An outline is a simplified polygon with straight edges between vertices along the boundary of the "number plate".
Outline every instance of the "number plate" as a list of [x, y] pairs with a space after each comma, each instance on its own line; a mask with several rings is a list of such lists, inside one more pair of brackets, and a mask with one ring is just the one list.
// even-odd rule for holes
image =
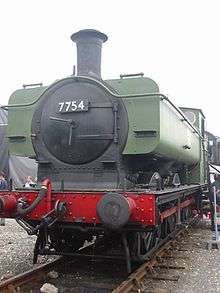
[[82, 99], [77, 99], [65, 101], [59, 102], [58, 107], [58, 113], [62, 113], [77, 112], [81, 112], [88, 111], [89, 102], [87, 97]]

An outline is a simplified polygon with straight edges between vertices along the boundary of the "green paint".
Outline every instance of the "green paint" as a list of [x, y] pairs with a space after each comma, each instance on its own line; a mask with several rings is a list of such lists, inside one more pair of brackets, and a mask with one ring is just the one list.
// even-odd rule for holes
[[[26, 156], [28, 157], [34, 155], [34, 151], [31, 140], [31, 123], [34, 111], [37, 103], [31, 106], [19, 107], [13, 107], [8, 109], [8, 127], [7, 132], [9, 139], [9, 150], [12, 155]], [[47, 87], [41, 87], [22, 89], [15, 91], [11, 96], [9, 100], [9, 105], [18, 104], [26, 104], [31, 103], [38, 99], [43, 92], [44, 92]]]
[[[189, 183], [202, 183], [206, 184], [208, 180], [207, 176], [208, 174], [208, 169], [207, 171], [208, 165], [207, 163], [208, 159], [208, 154], [207, 145], [205, 141], [206, 140], [200, 140], [199, 147], [199, 160], [196, 166], [190, 170]], [[187, 113], [188, 112], [193, 112], [194, 114], [194, 121], [192, 121], [194, 126], [198, 129], [202, 136], [204, 137], [205, 119], [205, 117], [201, 109], [200, 109], [181, 107], [181, 109], [188, 118]]]
[[[144, 96], [142, 97], [124, 97], [123, 101], [127, 110], [129, 125], [129, 131], [126, 145], [123, 151], [124, 155], [149, 154], [153, 154], [159, 157], [164, 157], [179, 161], [191, 165], [200, 162], [191, 172], [191, 182], [202, 182], [205, 174], [204, 160], [204, 154], [201, 150], [201, 142], [197, 134], [195, 134], [191, 128], [186, 122], [182, 121], [181, 116], [164, 100], [157, 96]], [[39, 102], [33, 103], [40, 98], [41, 95], [48, 87], [37, 87], [18, 90], [13, 93], [9, 101], [9, 105], [34, 103], [32, 105], [9, 108], [8, 113], [8, 132], [11, 154], [23, 156], [34, 156], [34, 151], [31, 140], [31, 126], [33, 114]], [[120, 95], [124, 95], [148, 93], [155, 93], [159, 92], [159, 88], [153, 80], [144, 77], [126, 78], [105, 81], [116, 94]], [[204, 125], [204, 116], [201, 111], [194, 109], [196, 117], [195, 125], [201, 132]]]
[[135, 94], [150, 93], [154, 93], [159, 92], [159, 88], [158, 86], [152, 79], [144, 77], [141, 77], [137, 78], [124, 78], [120, 79], [106, 80], [106, 83], [110, 85], [118, 94], [124, 95]]

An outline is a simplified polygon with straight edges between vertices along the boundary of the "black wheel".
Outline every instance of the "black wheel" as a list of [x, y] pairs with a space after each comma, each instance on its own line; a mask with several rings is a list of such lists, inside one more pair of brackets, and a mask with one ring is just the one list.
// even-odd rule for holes
[[143, 232], [136, 232], [130, 237], [129, 242], [130, 249], [132, 258], [135, 261], [142, 262], [146, 261], [149, 257], [149, 254], [152, 249], [157, 246], [158, 243], [161, 237], [161, 230], [159, 226], [158, 228], [153, 231]]
[[167, 236], [169, 232], [168, 231], [168, 222], [166, 218], [161, 225], [161, 238], [163, 239], [167, 237], [165, 236]]
[[168, 230], [168, 234], [174, 231], [176, 227], [176, 215], [174, 215], [176, 214], [172, 215], [167, 218], [167, 222], [168, 226], [167, 228]]
[[182, 211], [181, 215], [181, 219], [183, 222], [187, 222], [187, 221], [190, 217], [191, 213], [189, 212], [191, 212], [189, 208], [184, 208]]

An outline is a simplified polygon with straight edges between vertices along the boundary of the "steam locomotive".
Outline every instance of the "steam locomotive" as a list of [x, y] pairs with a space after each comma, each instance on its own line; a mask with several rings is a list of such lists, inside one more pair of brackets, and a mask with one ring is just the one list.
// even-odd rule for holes
[[7, 132], [11, 154], [35, 159], [38, 164], [38, 187], [32, 190], [12, 189], [0, 192], [0, 216], [14, 218], [30, 235], [37, 234], [37, 239], [34, 252], [34, 263], [39, 254], [52, 254], [67, 255], [74, 254], [85, 242], [94, 238], [121, 242], [125, 248], [128, 271], [132, 260], [145, 261], [153, 249], [182, 223], [200, 211], [202, 191], [207, 188], [207, 149], [204, 137], [205, 117], [200, 109], [186, 108], [178, 108], [164, 95], [159, 92], [158, 86], [152, 79], [144, 77], [143, 73], [121, 75], [118, 79], [103, 80], [101, 76], [101, 56], [102, 44], [107, 41], [107, 36], [99, 31], [87, 29], [73, 34], [70, 38], [77, 44], [77, 74], [59, 80], [47, 87], [40, 84], [25, 85], [11, 95], [8, 105], [3, 107], [8, 110], [8, 128]]

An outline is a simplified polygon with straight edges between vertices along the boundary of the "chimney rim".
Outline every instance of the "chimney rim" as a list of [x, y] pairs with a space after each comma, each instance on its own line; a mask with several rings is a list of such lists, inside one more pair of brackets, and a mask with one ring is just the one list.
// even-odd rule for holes
[[71, 36], [71, 40], [74, 42], [76, 42], [81, 39], [87, 37], [92, 37], [99, 38], [103, 43], [107, 41], [108, 39], [107, 35], [97, 30], [91, 29], [85, 29], [81, 30], [77, 32], [72, 34]]

